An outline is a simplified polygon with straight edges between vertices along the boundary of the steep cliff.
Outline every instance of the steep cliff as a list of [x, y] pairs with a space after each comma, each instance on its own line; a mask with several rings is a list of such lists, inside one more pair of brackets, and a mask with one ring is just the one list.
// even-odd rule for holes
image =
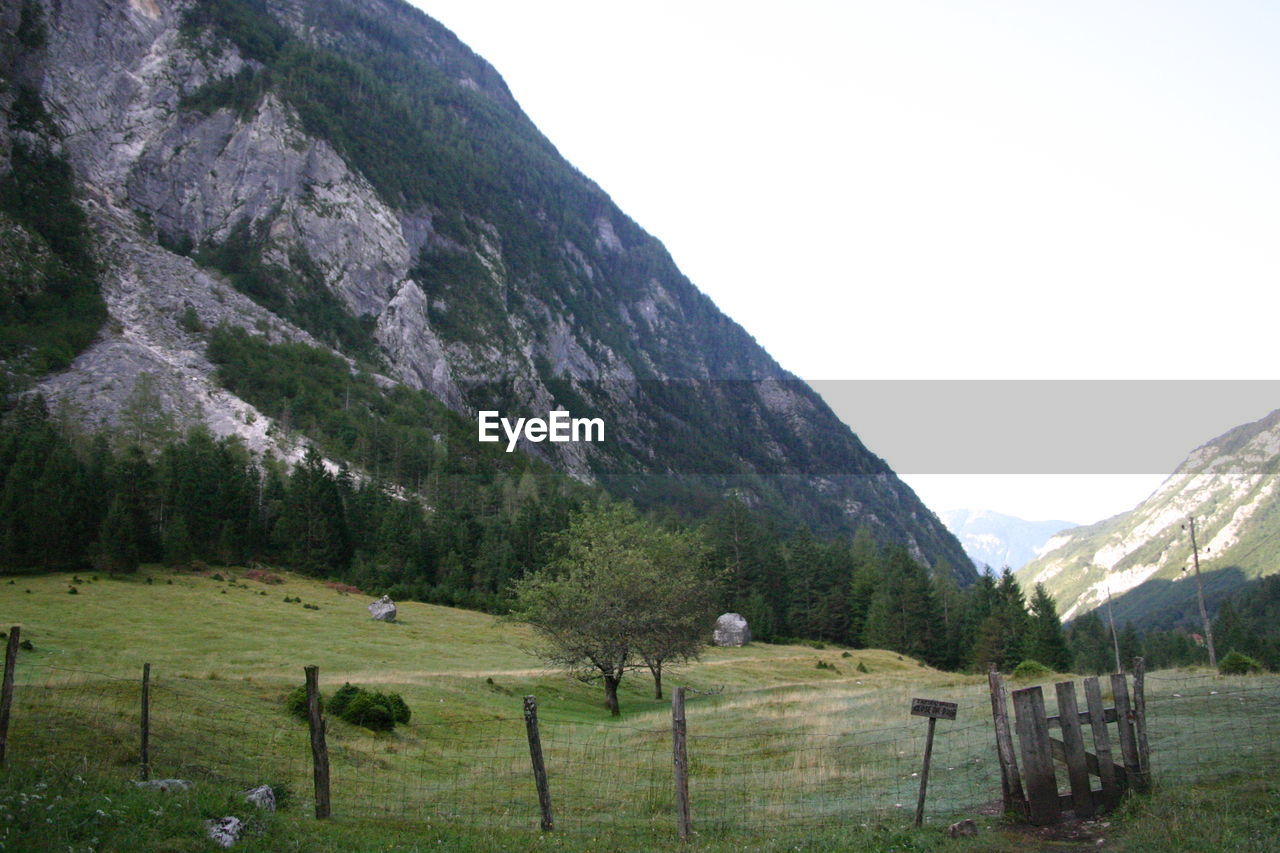
[[[866, 525], [932, 563], [944, 556], [963, 582], [974, 573], [955, 538], [878, 457], [874, 456], [809, 387], [786, 372], [682, 275], [660, 244], [621, 213], [598, 187], [567, 164], [520, 110], [499, 75], [437, 22], [396, 0], [23, 0], [2, 17], [6, 90], [33, 93], [50, 117], [93, 235], [99, 289], [110, 320], [68, 369], [43, 377], [39, 390], [74, 407], [89, 423], [114, 422], [137, 395], [141, 375], [155, 401], [185, 422], [208, 422], [218, 434], [241, 434], [252, 448], [297, 458], [299, 444], [265, 413], [272, 401], [234, 392], [209, 355], [210, 329], [239, 327], [268, 343], [305, 343], [337, 352], [386, 390], [402, 385], [429, 392], [462, 415], [493, 407], [512, 417], [543, 414], [557, 406], [605, 419], [608, 440], [599, 444], [522, 444], [563, 471], [639, 500], [693, 512], [730, 494], [788, 521], [832, 534]], [[13, 140], [11, 96], [0, 138]], [[19, 38], [21, 28], [38, 26], [39, 38]]]
[[1210, 601], [1217, 601], [1245, 581], [1278, 571], [1280, 564], [1280, 416], [1280, 409], [1262, 419], [1236, 428], [1194, 450], [1152, 496], [1131, 511], [1096, 524], [1065, 531], [1046, 543], [1039, 557], [1016, 573], [1025, 586], [1040, 582], [1053, 594], [1065, 620], [1104, 604], [1109, 590], [1117, 621], [1169, 627], [1196, 613], [1195, 590], [1191, 572], [1192, 546], [1187, 521], [1194, 516], [1204, 582]]

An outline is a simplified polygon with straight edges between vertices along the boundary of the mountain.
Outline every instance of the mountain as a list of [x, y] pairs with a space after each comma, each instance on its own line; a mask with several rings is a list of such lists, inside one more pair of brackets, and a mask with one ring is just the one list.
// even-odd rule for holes
[[1031, 521], [987, 510], [973, 510], [957, 509], [940, 513], [941, 520], [961, 542], [971, 560], [978, 566], [988, 566], [997, 572], [1006, 567], [1016, 570], [1039, 555], [1043, 547], [1055, 534], [1076, 526], [1073, 522], [1063, 521]]
[[1109, 588], [1117, 622], [1132, 621], [1138, 626], [1168, 628], [1198, 620], [1195, 587], [1191, 572], [1192, 548], [1186, 521], [1194, 516], [1203, 580], [1210, 607], [1246, 582], [1280, 570], [1280, 414], [1278, 410], [1257, 421], [1233, 429], [1194, 450], [1153, 494], [1133, 510], [1096, 524], [1067, 531], [1051, 539], [1040, 556], [1016, 573], [1024, 587], [1040, 582], [1054, 595], [1064, 621], [1105, 603]]
[[[498, 73], [440, 24], [399, 0], [19, 0], [2, 8], [0, 170], [10, 191], [0, 194], [0, 262], [21, 274], [0, 296], [9, 335], [0, 342], [8, 385], [36, 389], [84, 423], [122, 428], [159, 412], [180, 426], [204, 422], [217, 435], [238, 435], [251, 450], [298, 461], [310, 443], [331, 459], [416, 490], [429, 478], [431, 459], [457, 451], [457, 436], [413, 437], [386, 449], [388, 430], [407, 430], [423, 394], [473, 423], [478, 410], [498, 410], [508, 418], [542, 416], [555, 407], [604, 420], [605, 440], [597, 444], [521, 442], [520, 449], [583, 482], [694, 518], [733, 498], [787, 525], [840, 535], [867, 525], [880, 540], [902, 542], [923, 562], [948, 561], [963, 584], [976, 576], [958, 542], [883, 461], [870, 452], [813, 390], [790, 374], [682, 275], [661, 244], [622, 213], [599, 187], [568, 164], [523, 113]], [[35, 177], [48, 175], [59, 218], [23, 207]]]

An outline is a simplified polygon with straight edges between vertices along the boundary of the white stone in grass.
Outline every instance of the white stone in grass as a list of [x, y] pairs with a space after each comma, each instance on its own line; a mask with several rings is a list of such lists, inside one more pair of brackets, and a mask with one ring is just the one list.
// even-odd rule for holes
[[223, 848], [229, 848], [235, 844], [243, 830], [244, 824], [238, 817], [228, 816], [218, 819], [213, 819], [205, 821], [206, 833], [214, 843]]
[[396, 606], [389, 596], [384, 595], [376, 601], [368, 605], [368, 609], [373, 619], [380, 621], [393, 622], [396, 620]]
[[261, 785], [245, 792], [245, 801], [269, 812], [275, 812], [276, 808], [276, 800], [273, 789], [268, 785]]
[[138, 781], [134, 783], [140, 788], [164, 791], [189, 790], [193, 787], [194, 783], [190, 780], [178, 779], [160, 779], [154, 780]]
[[746, 619], [737, 613], [725, 613], [717, 619], [713, 633], [713, 643], [718, 646], [742, 646], [751, 642], [751, 633]]

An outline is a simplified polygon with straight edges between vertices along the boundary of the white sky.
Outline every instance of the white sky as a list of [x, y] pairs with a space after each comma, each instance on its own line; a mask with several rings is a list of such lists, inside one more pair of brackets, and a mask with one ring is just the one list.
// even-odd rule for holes
[[[601, 185], [627, 214], [664, 242], [684, 272], [788, 369], [805, 379], [1274, 379], [1280, 275], [1280, 4], [1260, 2], [918, 2], [684, 2], [603, 3], [598, 0], [414, 0], [497, 68], [531, 118], [571, 162]], [[908, 475], [907, 479], [935, 510], [956, 506], [1088, 521], [1128, 508], [1152, 491], [1158, 476], [1123, 486], [1105, 479], [997, 485]], [[1187, 450], [1213, 436], [1187, 435]]]

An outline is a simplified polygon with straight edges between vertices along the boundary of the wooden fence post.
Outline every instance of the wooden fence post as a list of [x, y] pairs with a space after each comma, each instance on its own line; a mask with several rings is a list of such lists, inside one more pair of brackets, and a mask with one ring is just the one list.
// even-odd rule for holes
[[1080, 721], [1074, 681], [1056, 683], [1060, 723], [1064, 755], [1067, 766], [1073, 807], [1076, 817], [1083, 819], [1094, 815], [1094, 805]]
[[1104, 802], [1110, 808], [1118, 804], [1120, 797], [1120, 791], [1117, 781], [1100, 686], [1097, 677], [1084, 678], [1084, 687], [1097, 760], [1099, 765], [1099, 775], [1101, 782]]
[[930, 763], [937, 718], [930, 716], [928, 720], [927, 734], [922, 769], [920, 773], [920, 780], [917, 804], [913, 825], [919, 828], [922, 824], [927, 790]]
[[537, 711], [536, 697], [528, 694], [524, 699], [524, 714], [531, 759], [541, 814], [541, 830], [549, 833], [554, 827], [551, 798], [541, 745]]
[[685, 712], [685, 687], [676, 687], [673, 693], [672, 704], [673, 746], [673, 756], [677, 815], [680, 840], [687, 840], [691, 832], [691, 824], [688, 781], [687, 740], [687, 726]]
[[1011, 811], [1025, 818], [1027, 810], [1027, 805], [1012, 740], [1008, 717], [1005, 689], [1002, 677], [993, 662], [988, 673], [998, 757], [1001, 773], [1003, 811], [1007, 813]]
[[140, 742], [140, 774], [143, 781], [149, 780], [150, 775], [149, 742], [150, 727], [149, 723], [150, 701], [150, 675], [151, 665], [148, 661], [143, 666], [141, 697]]
[[1050, 741], [1042, 691], [1038, 685], [1013, 691], [1012, 697], [1016, 718], [1015, 724], [1020, 741], [1029, 807], [1028, 818], [1033, 825], [1048, 825], [1057, 821], [1060, 809]]
[[1140, 789], [1145, 792], [1150, 790], [1151, 782], [1149, 747], [1146, 720], [1145, 689], [1145, 662], [1143, 657], [1136, 657], [1133, 662], [1134, 672], [1133, 700], [1138, 758], [1141, 772]]
[[20, 626], [12, 626], [8, 635], [2, 686], [0, 690], [0, 765], [4, 762], [5, 758], [14, 684], [14, 678], [20, 639]]
[[314, 665], [305, 667], [308, 718], [310, 730], [310, 739], [313, 762], [313, 775], [315, 795], [315, 815], [318, 820], [330, 817], [330, 792], [329, 761], [323, 721], [320, 705], [320, 693], [318, 683], [318, 667]]
[[1111, 674], [1117, 725], [1123, 765], [1125, 769], [1128, 786], [1136, 789], [1140, 784], [1141, 770], [1134, 731], [1126, 676], [1122, 673]]

